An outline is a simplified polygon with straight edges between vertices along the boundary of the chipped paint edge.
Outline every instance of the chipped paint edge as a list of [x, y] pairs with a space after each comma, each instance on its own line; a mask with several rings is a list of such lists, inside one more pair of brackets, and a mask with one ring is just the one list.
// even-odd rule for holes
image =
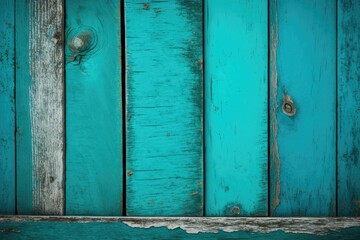
[[0, 223], [19, 222], [54, 222], [77, 223], [99, 223], [120, 222], [130, 227], [143, 229], [164, 227], [171, 230], [180, 228], [189, 234], [208, 233], [218, 233], [219, 231], [228, 232], [244, 232], [267, 233], [278, 231], [282, 231], [286, 233], [295, 233], [321, 235], [325, 235], [331, 232], [338, 231], [348, 228], [355, 227], [360, 227], [360, 218], [349, 218], [345, 217], [337, 218], [283, 218], [261, 217], [252, 218], [242, 217], [237, 218], [229, 217], [108, 217], [76, 216], [22, 216], [0, 215]]

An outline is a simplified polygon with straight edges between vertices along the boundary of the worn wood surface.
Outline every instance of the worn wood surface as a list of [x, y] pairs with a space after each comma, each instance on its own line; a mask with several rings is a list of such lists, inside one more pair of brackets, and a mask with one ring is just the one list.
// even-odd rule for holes
[[199, 216], [203, 214], [203, 191], [202, 92], [202, 0], [180, 1], [156, 1], [146, 2], [139, 0], [125, 0], [126, 50], [126, 150], [126, 209], [127, 215], [136, 215], [149, 216], [168, 215]]
[[266, 0], [248, 1], [230, 1], [225, 4], [221, 1], [207, 0], [205, 4], [205, 103], [206, 181], [206, 216], [230, 216], [267, 215], [268, 199], [268, 77], [268, 4]]
[[354, 0], [339, 0], [338, 3], [338, 94], [338, 216], [360, 216], [360, 157], [359, 153], [360, 149], [360, 1]]
[[64, 19], [63, 0], [55, 0], [44, 1], [36, 0], [29, 0], [27, 1], [16, 1], [16, 55], [17, 59], [16, 84], [16, 100], [17, 130], [16, 134], [17, 148], [17, 208], [19, 214], [63, 214], [64, 210], [64, 102], [64, 82], [63, 25]]
[[271, 148], [270, 163], [270, 211], [272, 216], [334, 216], [336, 212], [336, 89], [336, 1], [318, 0], [320, 1], [274, 0], [270, 2], [270, 81], [270, 143]]
[[48, 217], [36, 216], [32, 217], [26, 216], [0, 216], [0, 238], [10, 239], [97, 239], [106, 237], [106, 239], [218, 239], [300, 239], [304, 240], [317, 239], [359, 239], [360, 235], [360, 218], [220, 218], [126, 218], [104, 217]]
[[120, 0], [102, 1], [66, 1], [66, 125], [66, 138], [67, 142], [66, 161], [66, 213], [70, 215], [122, 215], [122, 190], [123, 186], [122, 167], [122, 125], [121, 92], [121, 38], [120, 15]]
[[0, 9], [7, 9], [0, 14], [0, 214], [15, 214], [15, 101], [14, 97], [15, 90], [14, 61], [15, 37], [14, 33], [15, 21], [15, 0], [0, 0]]

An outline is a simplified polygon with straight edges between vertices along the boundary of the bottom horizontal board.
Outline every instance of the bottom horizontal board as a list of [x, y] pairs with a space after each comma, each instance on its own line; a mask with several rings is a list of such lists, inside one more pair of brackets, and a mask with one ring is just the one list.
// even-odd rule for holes
[[65, 217], [39, 216], [0, 216], [0, 239], [96, 239], [258, 239], [272, 239], [276, 240], [287, 239], [303, 239], [307, 240], [320, 239], [360, 239], [360, 218], [212, 218], [202, 217], [198, 218], [152, 217]]

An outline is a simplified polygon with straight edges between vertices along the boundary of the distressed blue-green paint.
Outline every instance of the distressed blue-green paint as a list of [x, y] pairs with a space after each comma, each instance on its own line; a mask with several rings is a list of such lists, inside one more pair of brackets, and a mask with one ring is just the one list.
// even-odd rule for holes
[[297, 240], [358, 240], [360, 237], [360, 227], [344, 228], [340, 230], [328, 232], [324, 234], [302, 233], [287, 232], [282, 230], [272, 229], [270, 227], [268, 232], [253, 232], [249, 230], [235, 231], [226, 232], [221, 230], [214, 232], [209, 232], [189, 233], [180, 228], [170, 229], [163, 227], [140, 228], [136, 227], [129, 227], [126, 223], [119, 221], [112, 222], [98, 221], [91, 222], [71, 221], [56, 221], [51, 221], [35, 222], [31, 221], [17, 222], [0, 222], [0, 238], [9, 240], [14, 239], [32, 239], [43, 240], [52, 239], [57, 240], [80, 239], [84, 240], [91, 239], [147, 239], [165, 240], [172, 239], [246, 239], [269, 240], [286, 240], [290, 239]]
[[268, 13], [268, 4], [266, 0], [248, 1], [227, 1], [225, 5], [222, 1], [208, 0], [205, 3], [205, 105], [206, 173], [206, 216], [228, 216], [267, 215], [268, 197], [268, 131]]
[[[270, 159], [270, 211], [272, 216], [334, 216], [336, 205], [336, 102], [336, 1], [321, 0], [317, 1], [279, 0], [272, 0], [270, 6], [270, 64], [271, 68], [270, 99], [271, 152]], [[282, 109], [283, 102], [289, 96], [294, 103], [297, 112], [292, 117], [285, 115]]]
[[17, 207], [16, 205], [19, 214], [32, 214], [32, 157], [31, 128], [29, 123], [30, 121], [29, 96], [29, 90], [31, 79], [29, 65], [29, 0], [24, 1], [16, 1], [16, 71], [16, 169]]
[[360, 144], [360, 1], [354, 0], [339, 0], [338, 3], [338, 94], [338, 216], [360, 216]]
[[180, 1], [159, 1], [125, 0], [126, 52], [127, 70], [126, 77], [126, 173], [126, 209], [127, 215], [133, 215], [152, 216], [165, 215], [199, 216], [203, 214], [203, 193], [202, 120], [202, 0]]
[[66, 124], [66, 137], [67, 141], [66, 162], [66, 213], [70, 215], [122, 215], [122, 126], [121, 93], [121, 38], [120, 15], [120, 0], [104, 1], [83, 1], [66, 1], [66, 8]]
[[15, 114], [14, 83], [15, 85], [14, 70], [15, 65], [14, 58], [14, 47], [15, 43], [14, 34], [15, 17], [14, 19], [15, 9], [15, 0], [0, 0], [0, 9], [4, 9], [0, 15], [0, 214], [15, 214]]

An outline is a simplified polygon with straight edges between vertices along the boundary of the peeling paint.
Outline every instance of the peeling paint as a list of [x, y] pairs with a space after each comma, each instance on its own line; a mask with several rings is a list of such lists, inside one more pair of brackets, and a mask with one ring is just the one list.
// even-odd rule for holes
[[281, 187], [280, 180], [280, 166], [281, 164], [277, 140], [278, 126], [277, 119], [276, 115], [278, 106], [277, 101], [277, 90], [278, 82], [277, 63], [276, 59], [277, 55], [278, 39], [278, 19], [276, 7], [277, 5], [277, 1], [273, 0], [275, 17], [274, 15], [275, 22], [271, 26], [271, 44], [270, 48], [271, 68], [271, 81], [270, 104], [271, 108], [270, 111], [271, 117], [270, 121], [271, 123], [270, 127], [271, 135], [271, 162], [272, 168], [276, 173], [274, 180], [276, 182], [274, 196], [272, 199], [271, 213], [272, 211], [272, 214], [280, 203], [280, 191]]

